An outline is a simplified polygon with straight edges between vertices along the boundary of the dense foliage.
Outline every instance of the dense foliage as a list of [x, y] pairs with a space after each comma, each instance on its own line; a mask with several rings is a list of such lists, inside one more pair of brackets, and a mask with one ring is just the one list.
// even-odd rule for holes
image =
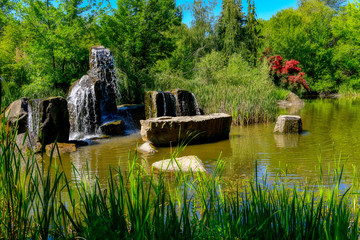
[[[240, 0], [223, 0], [219, 17], [214, 15], [216, 1], [193, 0], [188, 6], [176, 6], [175, 0], [116, 0], [116, 6], [107, 5], [95, 0], [0, 0], [0, 75], [3, 79], [3, 87], [4, 105], [22, 96], [37, 98], [52, 95], [66, 95], [71, 84], [88, 71], [88, 55], [89, 47], [101, 44], [111, 49], [115, 58], [121, 93], [121, 101], [125, 103], [142, 103], [145, 90], [165, 90], [169, 87], [185, 88], [196, 93], [206, 111], [219, 109], [238, 116], [251, 115], [256, 116], [252, 109], [263, 112], [262, 121], [275, 113], [270, 105], [275, 103], [278, 89], [271, 84], [277, 76], [273, 74], [269, 76], [263, 74], [263, 61], [269, 57], [279, 55], [291, 64], [292, 58], [299, 62], [294, 65], [302, 70], [297, 73], [286, 76], [287, 82], [298, 83], [314, 92], [356, 91], [360, 89], [360, 58], [359, 52], [360, 4], [359, 0], [346, 3], [342, 0], [298, 0], [298, 7], [281, 10], [268, 21], [257, 19], [255, 1], [248, 0], [245, 7]], [[181, 22], [184, 7], [192, 13], [194, 19], [189, 26]], [[254, 96], [242, 95], [250, 87], [254, 89]], [[228, 94], [217, 93], [205, 89], [215, 87]], [[239, 106], [239, 102], [248, 102], [247, 107]], [[248, 121], [243, 116], [236, 121]], [[252, 74], [262, 77], [246, 78]], [[262, 84], [270, 86], [265, 92]], [[256, 122], [258, 117], [254, 117], [249, 122]], [[303, 72], [307, 73], [305, 85]]]

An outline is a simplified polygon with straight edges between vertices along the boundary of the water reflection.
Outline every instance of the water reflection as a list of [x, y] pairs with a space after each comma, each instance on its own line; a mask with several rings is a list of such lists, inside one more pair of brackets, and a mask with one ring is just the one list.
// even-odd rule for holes
[[[225, 176], [236, 179], [245, 176], [253, 176], [256, 163], [259, 177], [264, 174], [277, 175], [280, 169], [286, 169], [291, 179], [300, 179], [313, 178], [319, 174], [319, 162], [323, 163], [323, 168], [332, 173], [336, 166], [340, 155], [346, 165], [345, 170], [345, 176], [351, 176], [353, 172], [353, 166], [356, 170], [360, 165], [360, 102], [356, 100], [316, 100], [307, 102], [305, 107], [297, 113], [302, 117], [303, 127], [307, 131], [300, 135], [281, 135], [272, 133], [276, 123], [259, 124], [243, 127], [232, 127], [229, 140], [213, 143], [187, 146], [180, 156], [189, 155], [196, 155], [203, 161], [207, 170], [211, 172], [214, 168], [220, 155], [222, 160], [226, 163]], [[74, 179], [77, 175], [71, 172], [72, 164], [79, 169], [85, 169], [86, 163], [93, 178], [96, 174], [101, 181], [106, 181], [110, 167], [119, 165], [123, 171], [127, 171], [129, 154], [133, 157], [136, 145], [142, 143], [139, 133], [128, 136], [98, 140], [98, 144], [92, 146], [82, 147], [76, 152], [63, 156], [63, 162], [66, 173]], [[158, 148], [158, 153], [151, 155], [138, 154], [144, 159], [143, 164], [145, 168], [149, 170], [153, 162], [169, 158], [176, 147], [167, 148]]]
[[284, 148], [291, 148], [298, 147], [299, 142], [300, 138], [300, 135], [298, 134], [274, 134], [274, 139], [277, 147]]

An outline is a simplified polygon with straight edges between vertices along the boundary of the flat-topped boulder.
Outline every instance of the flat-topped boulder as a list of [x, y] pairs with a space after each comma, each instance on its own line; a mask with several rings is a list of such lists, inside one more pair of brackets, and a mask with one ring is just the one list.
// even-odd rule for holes
[[141, 135], [145, 143], [148, 141], [157, 146], [175, 144], [187, 137], [190, 132], [195, 132], [199, 135], [190, 143], [196, 143], [213, 142], [221, 140], [228, 139], [232, 120], [232, 116], [224, 113], [216, 113], [208, 115], [185, 116], [177, 117], [164, 117], [152, 118], [145, 120], [141, 120]]
[[277, 120], [274, 130], [275, 133], [295, 133], [297, 134], [302, 132], [302, 124], [301, 117], [297, 115], [280, 115]]
[[187, 156], [174, 159], [169, 159], [156, 162], [152, 164], [152, 167], [162, 172], [176, 172], [181, 170], [183, 172], [207, 172], [201, 160], [196, 156], [191, 155], [193, 156]]

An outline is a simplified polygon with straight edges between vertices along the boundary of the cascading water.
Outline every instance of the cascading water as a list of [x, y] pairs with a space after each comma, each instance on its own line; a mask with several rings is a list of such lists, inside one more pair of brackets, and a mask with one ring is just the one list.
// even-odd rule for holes
[[28, 128], [29, 132], [35, 134], [33, 135], [37, 136], [39, 135], [40, 119], [40, 104], [42, 99], [33, 99], [29, 101], [28, 108]]
[[191, 94], [193, 98], [193, 108], [195, 111], [196, 115], [201, 115], [201, 113], [198, 102], [194, 94], [192, 92]]
[[106, 117], [106, 115], [112, 114], [116, 113], [116, 99], [119, 95], [118, 84], [116, 77], [114, 65], [114, 60], [112, 56], [111, 51], [106, 48], [101, 47], [97, 48], [93, 48], [91, 52], [90, 60], [90, 64], [93, 74], [101, 81], [100, 88], [101, 95], [100, 98], [100, 105], [101, 109], [102, 117]]
[[68, 98], [68, 102], [70, 118], [70, 140], [83, 139], [90, 135], [94, 135], [98, 134], [100, 125], [117, 113], [116, 100], [118, 97], [118, 88], [114, 65], [114, 60], [110, 51], [110, 50], [102, 46], [98, 47], [92, 47], [90, 55], [90, 69], [87, 75], [83, 76], [80, 80], [74, 83], [70, 91]]
[[89, 76], [85, 75], [80, 80], [78, 84], [73, 87], [69, 95], [68, 99], [70, 118], [70, 139], [79, 139], [83, 138], [88, 135], [97, 134], [97, 131], [100, 124], [99, 107], [96, 100], [95, 86]]
[[158, 116], [176, 116], [176, 109], [175, 98], [173, 94], [169, 92], [165, 92], [161, 91], [158, 93], [162, 96], [157, 99], [158, 111]]

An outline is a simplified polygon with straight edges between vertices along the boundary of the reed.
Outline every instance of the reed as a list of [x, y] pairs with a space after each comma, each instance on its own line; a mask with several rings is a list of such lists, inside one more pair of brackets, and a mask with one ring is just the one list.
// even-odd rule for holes
[[[0, 239], [194, 239], [359, 239], [359, 216], [358, 197], [359, 187], [356, 171], [351, 185], [345, 190], [340, 187], [343, 182], [343, 168], [339, 162], [333, 173], [333, 178], [322, 178], [322, 169], [319, 170], [319, 179], [311, 184], [299, 184], [286, 180], [286, 173], [279, 172], [279, 176], [259, 178], [256, 173], [254, 178], [232, 183], [227, 177], [222, 175], [224, 164], [220, 159], [211, 174], [203, 173], [189, 173], [179, 172], [172, 175], [146, 170], [141, 163], [142, 159], [136, 152], [129, 155], [129, 166], [126, 170], [115, 167], [109, 168], [109, 176], [106, 184], [91, 176], [88, 170], [80, 171], [74, 167], [73, 172], [77, 179], [70, 181], [62, 171], [61, 158], [56, 163], [55, 158], [50, 157], [50, 162], [45, 164], [33, 154], [23, 155], [15, 141], [16, 133], [3, 129], [1, 133], [0, 178]], [[172, 155], [173, 162], [185, 146], [180, 146]], [[51, 155], [58, 154], [55, 147]]]
[[181, 88], [186, 89], [194, 93], [201, 107], [206, 113], [217, 112], [223, 112], [232, 115], [234, 125], [239, 125], [271, 121], [276, 118], [277, 110], [276, 100], [281, 100], [285, 98], [288, 92], [280, 89], [273, 85], [272, 81], [269, 76], [269, 66], [265, 63], [255, 67], [251, 67], [243, 58], [240, 54], [235, 54], [226, 61], [221, 61], [222, 65], [212, 64], [215, 59], [221, 59], [226, 57], [220, 56], [218, 52], [214, 52], [199, 62], [193, 77], [187, 80], [181, 72], [169, 70], [154, 73], [153, 76], [155, 83], [151, 90]]

